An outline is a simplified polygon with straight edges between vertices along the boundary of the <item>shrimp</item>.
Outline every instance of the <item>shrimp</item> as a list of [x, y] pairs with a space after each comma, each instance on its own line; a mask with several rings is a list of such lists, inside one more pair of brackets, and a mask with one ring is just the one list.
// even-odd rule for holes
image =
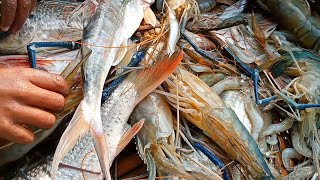
[[[304, 109], [310, 107], [319, 107], [320, 83], [318, 80], [320, 77], [320, 56], [312, 52], [304, 50], [298, 51], [292, 51], [284, 55], [284, 59], [274, 64], [270, 69], [272, 73], [275, 78], [279, 77], [283, 73], [287, 75], [295, 77], [286, 87], [279, 92], [279, 95], [283, 97], [285, 93], [286, 94], [290, 95], [290, 98], [285, 98], [286, 101], [290, 102], [299, 109]], [[305, 103], [303, 104], [297, 104], [296, 101], [299, 101], [299, 103]]]
[[[247, 170], [250, 175], [255, 178], [267, 177], [273, 179], [273, 176], [263, 157], [262, 153], [260, 151], [256, 142], [239, 119], [233, 110], [227, 106], [215, 92], [211, 91], [209, 87], [194, 75], [187, 71], [180, 66], [169, 79], [165, 81], [166, 87], [170, 93], [174, 94], [178, 93], [179, 97], [173, 96], [167, 98], [171, 105], [177, 107], [176, 101], [179, 100], [180, 107], [179, 108], [186, 119], [201, 129], [213, 140], [231, 156], [233, 160], [237, 160], [243, 168]], [[177, 82], [178, 86], [174, 84]]]
[[[216, 0], [197, 0], [198, 7], [200, 11], [200, 12], [204, 13], [202, 12], [207, 12], [211, 10], [215, 7], [216, 3], [217, 3]], [[162, 0], [157, 0], [156, 5], [157, 9], [161, 11], [163, 9], [164, 5], [163, 6], [164, 1]], [[169, 4], [171, 2], [170, 0]], [[174, 2], [173, 0], [172, 2]]]
[[320, 31], [318, 27], [314, 23], [314, 21], [311, 16], [310, 4], [306, 1], [286, 0], [288, 1], [274, 0], [256, 0], [264, 9], [272, 14], [274, 18], [276, 18], [280, 23], [280, 24], [288, 30], [294, 33], [304, 47], [308, 48], [318, 50], [320, 49], [319, 39], [320, 35]]
[[312, 177], [315, 172], [314, 173], [314, 169], [312, 165], [310, 166], [303, 167], [296, 169], [297, 170], [292, 172], [287, 176], [283, 178], [286, 180], [299, 180], [308, 179]]
[[302, 136], [301, 131], [298, 126], [298, 124], [294, 124], [292, 127], [291, 132], [291, 137], [293, 146], [296, 151], [300, 154], [306, 157], [311, 158], [312, 156], [312, 152], [308, 146], [307, 145], [305, 141]]
[[265, 137], [266, 136], [271, 135], [275, 133], [279, 133], [287, 130], [291, 128], [293, 124], [294, 120], [293, 118], [289, 117], [287, 118], [280, 123], [278, 124], [273, 124], [267, 127], [263, 132], [260, 137], [261, 138]]
[[[264, 125], [264, 120], [260, 111], [250, 96], [246, 95], [252, 93], [248, 91], [249, 87], [249, 83], [245, 79], [234, 77], [229, 77], [223, 80], [222, 80], [211, 87], [212, 90], [221, 96], [225, 103], [229, 105], [230, 108], [234, 111], [241, 121], [245, 126], [253, 137], [255, 141], [259, 141], [258, 137]], [[227, 90], [227, 92], [222, 93], [222, 92]]]
[[[137, 147], [140, 157], [147, 163], [149, 174], [149, 179], [155, 179], [155, 175], [156, 171], [159, 175], [176, 176], [188, 179], [213, 179], [211, 178], [221, 179], [212, 169], [217, 170], [217, 168], [206, 158], [202, 156], [198, 157], [198, 152], [194, 152], [190, 154], [186, 154], [181, 156], [176, 153], [177, 150], [183, 148], [173, 145], [174, 138], [173, 119], [169, 104], [168, 104], [163, 96], [155, 93], [151, 93], [138, 104], [130, 118], [131, 124], [135, 124], [141, 118], [145, 118], [145, 122], [139, 133], [137, 135]], [[200, 166], [196, 163], [190, 163], [190, 159], [196, 160], [199, 163], [204, 165]]]
[[283, 164], [287, 170], [291, 169], [290, 164], [290, 159], [295, 159], [302, 160], [303, 156], [297, 152], [294, 148], [287, 148], [282, 151], [282, 158]]

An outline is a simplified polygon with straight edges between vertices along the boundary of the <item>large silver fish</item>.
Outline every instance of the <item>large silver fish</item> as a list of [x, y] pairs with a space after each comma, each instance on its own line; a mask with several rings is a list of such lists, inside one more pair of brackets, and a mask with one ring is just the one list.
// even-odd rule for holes
[[15, 34], [10, 34], [6, 32], [0, 32], [0, 53], [11, 54], [23, 54], [27, 53], [26, 47], [29, 43], [37, 41], [38, 42], [67, 41], [65, 40], [75, 41], [80, 40], [82, 35], [82, 23], [76, 20], [71, 23], [67, 23], [71, 12], [81, 3], [72, 3], [64, 1], [43, 1], [38, 3], [35, 10], [29, 17], [25, 23], [20, 31]]
[[119, 47], [129, 39], [138, 28], [143, 17], [144, 2], [141, 0], [100, 0], [97, 4], [96, 11], [89, 21], [83, 32], [83, 44], [82, 44], [80, 56], [86, 56], [91, 50], [91, 54], [85, 63], [83, 68], [84, 80], [84, 98], [78, 107], [69, 125], [63, 135], [59, 143], [54, 156], [52, 171], [52, 178], [55, 179], [60, 161], [75, 145], [79, 137], [85, 135], [90, 129], [91, 135], [94, 141], [95, 149], [99, 158], [101, 168], [105, 177], [111, 179], [109, 170], [110, 164], [107, 143], [103, 132], [103, 128], [101, 120], [101, 99], [103, 87], [110, 68], [116, 58], [116, 55], [119, 50], [125, 50], [125, 48], [107, 48], [110, 47]]
[[[169, 58], [166, 57], [158, 61], [155, 65], [148, 68], [130, 73], [126, 79], [120, 84], [110, 96], [107, 101], [103, 103], [101, 108], [102, 120], [104, 134], [107, 139], [107, 151], [109, 155], [109, 163], [110, 167], [115, 158], [138, 132], [142, 126], [144, 121], [140, 121], [131, 128], [127, 123], [130, 115], [138, 103], [147, 95], [158, 86], [171, 74], [182, 59], [182, 53], [176, 53]], [[86, 172], [67, 168], [60, 168], [58, 172], [58, 179], [71, 179], [69, 178], [82, 179], [84, 176], [84, 179], [100, 179], [102, 178], [101, 174], [91, 173], [89, 172], [101, 172], [101, 170], [97, 156], [97, 154], [94, 150], [94, 143], [92, 142], [90, 133], [86, 135], [78, 141], [73, 149], [66, 156], [61, 163], [74, 167], [87, 170]]]

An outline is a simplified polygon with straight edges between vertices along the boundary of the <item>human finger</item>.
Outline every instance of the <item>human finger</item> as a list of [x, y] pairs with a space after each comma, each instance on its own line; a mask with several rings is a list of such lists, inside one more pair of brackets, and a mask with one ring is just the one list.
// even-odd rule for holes
[[55, 116], [52, 114], [43, 110], [33, 107], [24, 106], [20, 108], [17, 108], [20, 110], [16, 112], [12, 118], [19, 124], [30, 125], [35, 126], [40, 128], [44, 128], [46, 129], [51, 128], [54, 124], [56, 120]]
[[20, 30], [23, 25], [28, 17], [30, 11], [31, 5], [31, 0], [17, 0], [17, 8], [15, 17], [13, 22], [9, 30], [11, 33], [15, 33]]
[[0, 124], [0, 137], [17, 143], [25, 144], [30, 143], [34, 140], [34, 136], [33, 133], [20, 125], [14, 123], [9, 120], [2, 120]]
[[62, 111], [64, 107], [65, 99], [62, 95], [54, 92], [43, 89], [31, 84], [29, 88], [28, 87], [29, 91], [27, 91], [22, 94], [17, 95], [17, 100], [20, 100], [21, 102], [34, 107], [43, 109], [47, 110], [51, 112], [58, 112]]
[[39, 70], [30, 69], [29, 72], [26, 72], [26, 76], [29, 77], [30, 82], [35, 85], [41, 88], [58, 93], [66, 97], [69, 93], [69, 88], [67, 83], [64, 79], [64, 78], [58, 75], [54, 74]]
[[1, 23], [0, 28], [1, 26], [1, 31], [5, 32], [9, 30], [10, 27], [13, 22], [16, 15], [17, 4], [17, 0], [1, 0]]

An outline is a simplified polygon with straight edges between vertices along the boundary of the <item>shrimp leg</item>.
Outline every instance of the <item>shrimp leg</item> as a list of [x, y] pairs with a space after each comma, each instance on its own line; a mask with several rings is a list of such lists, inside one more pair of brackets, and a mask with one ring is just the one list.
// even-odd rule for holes
[[[183, 39], [185, 39], [194, 49], [197, 53], [211, 61], [218, 64], [219, 65], [223, 66], [220, 59], [214, 57], [208, 53], [201, 49], [186, 35], [185, 30], [183, 27], [180, 32]], [[235, 60], [239, 63], [242, 68], [243, 69], [249, 74], [251, 74], [252, 70], [245, 64], [235, 55], [232, 52], [229, 48], [225, 47], [224, 47], [227, 52], [232, 55]]]
[[253, 74], [254, 92], [256, 103], [259, 105], [264, 105], [270, 102], [270, 101], [274, 100], [278, 97], [284, 100], [290, 105], [294, 108], [299, 110], [303, 110], [307, 108], [316, 108], [320, 107], [320, 104], [299, 104], [294, 101], [287, 96], [282, 92], [278, 90], [275, 90], [276, 93], [277, 94], [270, 97], [261, 100], [260, 101], [258, 91], [259, 93], [258, 86], [259, 71], [258, 69], [254, 69]]

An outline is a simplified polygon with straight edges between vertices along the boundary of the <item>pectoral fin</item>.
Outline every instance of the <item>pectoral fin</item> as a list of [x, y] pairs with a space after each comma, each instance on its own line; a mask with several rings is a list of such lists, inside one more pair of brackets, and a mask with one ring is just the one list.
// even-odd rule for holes
[[145, 119], [142, 119], [138, 122], [123, 135], [117, 148], [116, 156], [126, 147], [131, 140], [139, 131], [142, 127], [144, 123]]

